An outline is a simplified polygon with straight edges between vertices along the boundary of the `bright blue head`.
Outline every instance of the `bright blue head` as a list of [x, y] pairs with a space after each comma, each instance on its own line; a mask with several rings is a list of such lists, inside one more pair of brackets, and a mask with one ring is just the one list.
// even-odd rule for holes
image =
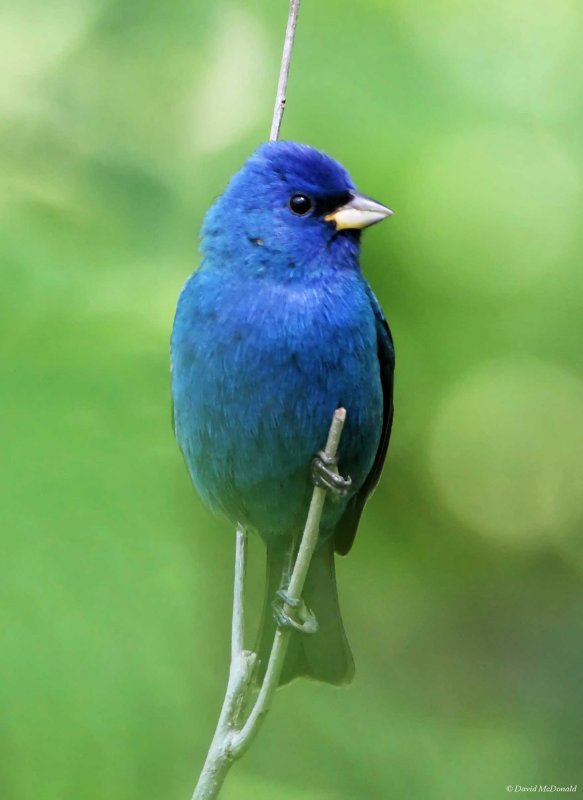
[[209, 210], [202, 229], [202, 250], [206, 258], [215, 267], [262, 275], [269, 274], [278, 280], [291, 280], [331, 269], [358, 267], [359, 242], [361, 229], [389, 215], [390, 210], [358, 193], [349, 174], [338, 162], [314, 148], [293, 142], [271, 142], [260, 146], [231, 180], [224, 193]]

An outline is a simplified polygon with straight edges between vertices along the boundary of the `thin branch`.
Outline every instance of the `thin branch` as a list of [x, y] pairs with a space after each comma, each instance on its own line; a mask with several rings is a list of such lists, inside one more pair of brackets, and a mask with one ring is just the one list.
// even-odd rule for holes
[[287, 85], [290, 68], [295, 35], [300, 5], [300, 0], [290, 0], [290, 4], [288, 20], [284, 43], [274, 109], [270, 134], [270, 141], [276, 141], [279, 137], [280, 129], [286, 102]]
[[247, 549], [247, 532], [239, 525], [236, 534], [236, 547], [231, 645], [231, 659], [227, 687], [216, 730], [193, 796], [192, 800], [213, 800], [217, 797], [232, 762], [228, 749], [230, 734], [236, 725], [251, 684], [254, 669], [257, 658], [256, 654], [243, 650], [244, 618], [243, 607]]
[[[239, 718], [249, 696], [257, 655], [243, 649], [243, 629], [244, 625], [243, 602], [247, 534], [240, 526], [237, 531], [232, 630], [232, 651], [227, 688], [215, 734], [196, 788], [192, 800], [215, 800], [233, 761], [242, 756], [257, 733], [270, 707], [273, 696], [277, 688], [291, 632], [287, 629], [277, 628], [265, 676], [252, 709], [242, 727], [239, 727]], [[327, 494], [324, 488], [315, 485], [313, 492], [306, 523], [287, 592], [291, 602], [300, 600], [311, 560], [318, 538], [321, 517]], [[346, 409], [340, 408], [335, 411], [329, 432], [325, 452], [329, 459], [335, 459], [346, 417]], [[283, 607], [288, 614], [293, 614], [294, 609], [287, 604]]]
[[[283, 666], [291, 632], [288, 628], [277, 628], [265, 676], [258, 696], [253, 708], [241, 730], [233, 733], [229, 750], [234, 758], [240, 757], [246, 750], [257, 733], [264, 717], [270, 709], [272, 698], [279, 684], [279, 679]], [[287, 594], [292, 602], [301, 600], [302, 593], [314, 550], [318, 540], [320, 521], [327, 494], [327, 489], [315, 486], [313, 492], [307, 518], [298, 553], [287, 590]], [[338, 408], [334, 414], [325, 449], [325, 453], [329, 460], [335, 460], [346, 416], [345, 408]], [[293, 614], [293, 608], [286, 603], [283, 610], [289, 614]]]
[[239, 524], [236, 533], [236, 547], [233, 603], [232, 627], [231, 644], [231, 661], [234, 661], [244, 649], [244, 629], [245, 625], [244, 606], [244, 588], [246, 572], [247, 554], [247, 531]]

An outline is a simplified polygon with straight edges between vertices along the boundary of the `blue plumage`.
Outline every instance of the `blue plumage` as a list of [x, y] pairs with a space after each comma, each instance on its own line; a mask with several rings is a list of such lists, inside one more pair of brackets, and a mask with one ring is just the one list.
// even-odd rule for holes
[[320, 631], [309, 639], [297, 637], [288, 657], [283, 682], [300, 673], [337, 683], [349, 681], [353, 668], [337, 606], [333, 561], [334, 541], [339, 552], [348, 552], [364, 502], [378, 479], [386, 451], [392, 415], [392, 376], [394, 360], [391, 338], [379, 306], [359, 267], [360, 229], [391, 212], [357, 193], [348, 173], [334, 160], [314, 149], [288, 141], [262, 145], [235, 176], [208, 213], [202, 229], [202, 264], [187, 282], [179, 298], [172, 338], [172, 385], [175, 432], [194, 483], [204, 501], [231, 519], [257, 531], [267, 544], [270, 570], [265, 623], [259, 649], [264, 655], [272, 632], [269, 608], [286, 562], [303, 527], [312, 490], [310, 462], [324, 444], [334, 408], [345, 406], [348, 415], [339, 453], [339, 471], [352, 477], [352, 489], [346, 498], [326, 504], [321, 530], [321, 542], [306, 584], [305, 598], [320, 621]]

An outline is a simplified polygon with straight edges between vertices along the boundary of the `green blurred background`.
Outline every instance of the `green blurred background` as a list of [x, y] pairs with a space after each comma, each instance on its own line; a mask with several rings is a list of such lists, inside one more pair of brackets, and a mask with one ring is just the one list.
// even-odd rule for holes
[[[396, 217], [366, 235], [362, 264], [390, 319], [397, 347], [396, 422], [387, 466], [349, 558], [338, 564], [342, 605], [357, 664], [356, 682], [347, 691], [301, 682], [278, 693], [274, 709], [248, 755], [231, 771], [224, 800], [490, 799], [507, 797], [506, 785], [580, 784], [582, 724], [583, 411], [582, 312], [583, 15], [577, 0], [438, 0], [430, 4], [415, 0], [303, 0], [283, 135], [323, 148], [347, 165], [361, 189], [393, 207]], [[227, 671], [233, 532], [204, 509], [191, 487], [170, 429], [168, 342], [177, 293], [198, 260], [197, 235], [203, 212], [269, 128], [287, 6], [285, 0], [178, 0], [170, 4], [128, 0], [25, 0], [0, 9], [0, 275], [2, 451], [1, 467], [0, 800], [169, 800], [189, 797], [218, 717]], [[256, 614], [263, 577], [263, 548], [254, 541], [249, 589]]]

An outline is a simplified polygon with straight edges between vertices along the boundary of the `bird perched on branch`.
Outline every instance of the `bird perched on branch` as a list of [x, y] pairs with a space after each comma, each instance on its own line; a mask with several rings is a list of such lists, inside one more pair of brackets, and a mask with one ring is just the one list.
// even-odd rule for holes
[[[379, 480], [387, 449], [393, 414], [394, 347], [385, 317], [359, 266], [361, 230], [392, 214], [386, 207], [359, 193], [346, 170], [332, 158], [310, 147], [292, 142], [272, 142], [259, 146], [208, 212], [202, 228], [202, 263], [183, 288], [178, 302], [171, 344], [174, 431], [194, 483], [203, 500], [231, 520], [259, 533], [267, 547], [268, 580], [258, 651], [264, 671], [276, 624], [302, 625], [279, 612], [273, 620], [272, 603], [278, 593], [285, 598], [285, 587], [305, 521], [315, 479], [336, 495], [324, 508], [319, 537], [304, 589], [304, 602], [315, 614], [319, 629], [311, 635], [292, 634], [280, 683], [301, 675], [336, 684], [349, 683], [355, 670], [339, 611], [333, 553], [345, 554], [350, 550], [365, 502]], [[322, 453], [333, 411], [344, 406], [347, 418], [338, 454], [339, 477], [334, 464], [327, 464]]]

